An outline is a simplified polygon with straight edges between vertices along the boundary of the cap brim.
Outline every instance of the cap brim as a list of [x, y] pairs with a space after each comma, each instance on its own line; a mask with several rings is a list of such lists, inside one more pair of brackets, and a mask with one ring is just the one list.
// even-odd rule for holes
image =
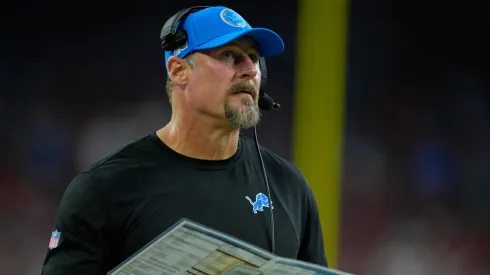
[[250, 37], [255, 40], [258, 45], [260, 49], [260, 55], [264, 57], [272, 56], [280, 54], [284, 51], [284, 45], [283, 41], [280, 36], [271, 30], [263, 28], [254, 28], [248, 30], [237, 32], [227, 34], [211, 40], [193, 49], [196, 50], [201, 50], [214, 48], [222, 46], [227, 44], [238, 38], [246, 35]]

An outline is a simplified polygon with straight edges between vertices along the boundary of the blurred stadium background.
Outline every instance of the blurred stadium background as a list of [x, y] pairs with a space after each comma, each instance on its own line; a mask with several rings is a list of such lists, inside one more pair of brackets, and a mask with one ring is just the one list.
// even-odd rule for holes
[[1, 9], [2, 28], [0, 72], [0, 272], [7, 275], [38, 275], [47, 248], [56, 207], [65, 188], [76, 172], [126, 143], [165, 124], [171, 116], [165, 90], [165, 72], [159, 38], [160, 29], [167, 18], [178, 10], [193, 5], [225, 5], [238, 11], [254, 26], [267, 26], [284, 37], [286, 48], [284, 55], [268, 59], [269, 79], [268, 93], [282, 104], [281, 112], [266, 113], [258, 130], [261, 143], [299, 166], [310, 181], [319, 202], [328, 258], [333, 267], [357, 274], [490, 274], [490, 85], [488, 28], [490, 19], [488, 5], [482, 1], [449, 2], [445, 1], [332, 0], [276, 1], [133, 1], [49, 1], [18, 4], [6, 0]]

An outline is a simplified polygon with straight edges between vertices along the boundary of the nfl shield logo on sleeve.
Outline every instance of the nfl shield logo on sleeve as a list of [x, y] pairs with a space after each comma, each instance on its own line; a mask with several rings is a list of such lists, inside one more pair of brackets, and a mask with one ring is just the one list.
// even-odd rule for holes
[[59, 232], [56, 230], [54, 231], [53, 231], [50, 239], [49, 246], [50, 249], [53, 249], [57, 247], [59, 243], [61, 232]]

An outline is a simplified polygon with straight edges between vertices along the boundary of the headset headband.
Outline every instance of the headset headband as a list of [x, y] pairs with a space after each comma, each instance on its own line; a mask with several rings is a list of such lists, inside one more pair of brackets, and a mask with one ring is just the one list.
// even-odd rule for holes
[[191, 13], [210, 7], [208, 6], [192, 6], [194, 7], [187, 8], [180, 11], [175, 14], [167, 20], [162, 29], [160, 37], [162, 40], [166, 38], [169, 34], [174, 35], [177, 31], [177, 26], [179, 22], [184, 21], [187, 16]]

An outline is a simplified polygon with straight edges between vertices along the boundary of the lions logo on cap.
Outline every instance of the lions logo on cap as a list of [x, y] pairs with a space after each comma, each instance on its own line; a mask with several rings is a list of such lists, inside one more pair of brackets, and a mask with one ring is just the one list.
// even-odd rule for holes
[[248, 24], [247, 23], [244, 18], [234, 11], [228, 8], [226, 8], [221, 11], [220, 15], [222, 20], [229, 25], [234, 27], [238, 27], [242, 28], [246, 26]]

